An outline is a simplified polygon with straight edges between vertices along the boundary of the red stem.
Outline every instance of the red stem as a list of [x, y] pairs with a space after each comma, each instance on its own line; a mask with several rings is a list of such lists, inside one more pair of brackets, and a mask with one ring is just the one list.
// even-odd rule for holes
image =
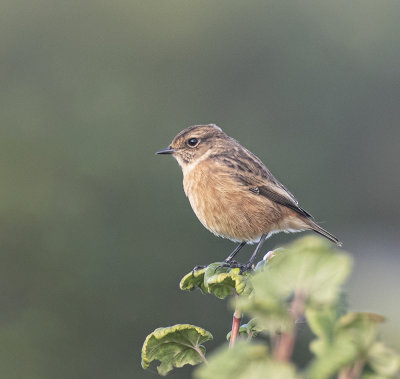
[[339, 374], [338, 379], [357, 379], [360, 377], [363, 370], [365, 364], [365, 360], [361, 359], [360, 359], [352, 366], [348, 366], [342, 370]]
[[296, 334], [294, 328], [292, 331], [288, 332], [282, 334], [279, 342], [275, 351], [274, 352], [274, 358], [278, 361], [284, 362], [288, 362], [290, 360], [293, 350]]
[[[240, 325], [241, 319], [242, 316], [240, 311], [236, 308], [233, 315], [233, 317], [232, 326], [230, 339], [229, 346], [231, 349], [234, 346], [238, 336], [239, 332]], [[235, 295], [236, 299], [238, 295], [236, 293]]]
[[[291, 331], [283, 333], [282, 334], [274, 352], [274, 356], [277, 361], [289, 362], [292, 355], [295, 341], [296, 337], [296, 329], [295, 324]], [[304, 308], [305, 306], [304, 301], [304, 297], [300, 292], [295, 292], [293, 300], [291, 304], [290, 310], [294, 324], [300, 315], [304, 314]]]
[[229, 346], [231, 349], [235, 344], [236, 340], [239, 333], [240, 324], [241, 320], [241, 315], [239, 311], [237, 310], [234, 311], [233, 317], [231, 333], [230, 339]]

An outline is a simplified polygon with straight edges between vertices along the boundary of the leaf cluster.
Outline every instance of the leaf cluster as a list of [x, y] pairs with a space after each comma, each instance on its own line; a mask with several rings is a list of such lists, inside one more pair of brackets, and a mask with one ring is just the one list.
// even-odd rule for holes
[[[163, 376], [174, 367], [180, 367], [186, 364], [196, 365], [205, 362], [193, 373], [196, 379], [227, 378], [249, 379], [254, 378], [296, 378], [327, 379], [335, 377], [342, 379], [364, 378], [373, 379], [395, 378], [400, 368], [400, 356], [377, 340], [379, 324], [384, 320], [382, 316], [370, 313], [350, 312], [345, 314], [342, 287], [351, 271], [352, 261], [348, 254], [332, 248], [331, 244], [318, 237], [304, 237], [283, 248], [277, 250], [257, 265], [253, 273], [242, 273], [236, 268], [223, 267], [220, 262], [214, 263], [201, 270], [193, 271], [184, 276], [180, 283], [180, 289], [191, 291], [198, 289], [205, 294], [211, 294], [220, 299], [231, 297], [230, 304], [235, 310], [235, 318], [243, 314], [251, 319], [239, 327], [237, 343], [230, 350], [225, 344], [206, 358], [203, 343], [212, 338], [210, 333], [198, 327], [186, 324], [157, 329], [147, 337], [142, 350], [142, 367], [147, 368], [153, 360], [161, 361], [157, 371]], [[296, 338], [297, 325], [306, 319], [314, 337], [309, 347], [313, 357], [306, 368], [300, 369], [294, 365], [292, 354]], [[233, 336], [229, 332], [227, 338]]]
[[248, 294], [252, 291], [252, 287], [249, 272], [240, 273], [240, 268], [234, 268], [224, 267], [222, 262], [217, 262], [211, 264], [204, 269], [191, 271], [183, 277], [180, 283], [180, 288], [183, 290], [192, 291], [198, 288], [205, 294], [212, 294], [218, 298], [223, 299], [234, 294], [244, 295]]

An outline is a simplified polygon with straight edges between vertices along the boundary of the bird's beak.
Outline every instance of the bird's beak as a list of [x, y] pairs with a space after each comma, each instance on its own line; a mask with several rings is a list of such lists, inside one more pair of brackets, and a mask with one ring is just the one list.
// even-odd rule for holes
[[175, 152], [174, 148], [173, 150], [170, 146], [166, 148], [156, 152], [156, 154], [173, 154]]

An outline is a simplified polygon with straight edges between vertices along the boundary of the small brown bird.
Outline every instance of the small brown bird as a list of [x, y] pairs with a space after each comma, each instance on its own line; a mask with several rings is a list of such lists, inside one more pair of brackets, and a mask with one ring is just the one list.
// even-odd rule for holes
[[[313, 230], [341, 247], [341, 242], [334, 236], [314, 222], [312, 216], [298, 205], [298, 201], [271, 173], [261, 160], [226, 134], [215, 124], [191, 126], [180, 132], [173, 140], [169, 147], [157, 152], [157, 154], [172, 154], [183, 170], [183, 182], [184, 190], [197, 217], [206, 228], [216, 235], [240, 243], [225, 260], [226, 264], [250, 270], [257, 254], [268, 237], [277, 232], [296, 232], [306, 230]], [[246, 243], [252, 244], [258, 242], [257, 246], [247, 265], [240, 265], [231, 260]]]

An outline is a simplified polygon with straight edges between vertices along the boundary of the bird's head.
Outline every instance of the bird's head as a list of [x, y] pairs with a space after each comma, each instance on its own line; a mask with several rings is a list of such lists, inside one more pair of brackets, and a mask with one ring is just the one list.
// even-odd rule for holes
[[183, 170], [191, 165], [195, 164], [204, 157], [218, 151], [224, 143], [224, 141], [229, 141], [230, 139], [219, 127], [214, 124], [209, 124], [207, 125], [196, 125], [188, 127], [175, 136], [170, 145], [166, 148], [157, 152], [157, 154], [170, 154], [174, 156]]

